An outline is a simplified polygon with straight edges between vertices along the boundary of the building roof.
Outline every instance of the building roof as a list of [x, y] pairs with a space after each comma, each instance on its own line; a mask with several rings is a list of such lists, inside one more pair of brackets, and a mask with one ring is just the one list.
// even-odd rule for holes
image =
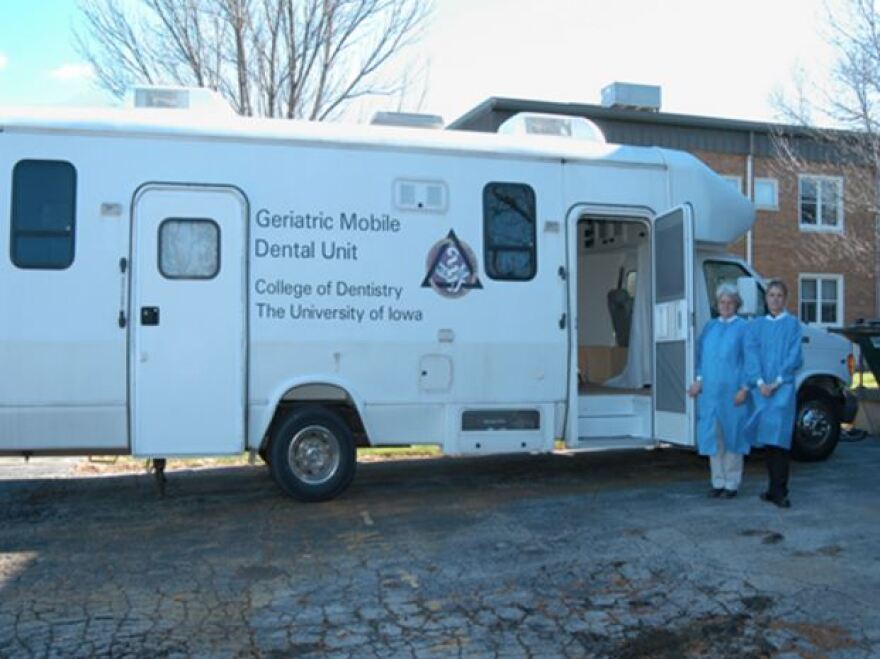
[[809, 127], [660, 112], [614, 108], [588, 104], [566, 103], [499, 97], [491, 97], [448, 125], [450, 129], [472, 131], [495, 132], [506, 119], [520, 112], [559, 114], [585, 117], [595, 122], [603, 131], [608, 142], [644, 146], [660, 146], [674, 149], [772, 157], [777, 155], [775, 140], [781, 137], [788, 140], [800, 156], [808, 160], [837, 162], [852, 159], [852, 153], [847, 158], [836, 145], [842, 140], [851, 141], [857, 134], [850, 131], [824, 129], [820, 130]]

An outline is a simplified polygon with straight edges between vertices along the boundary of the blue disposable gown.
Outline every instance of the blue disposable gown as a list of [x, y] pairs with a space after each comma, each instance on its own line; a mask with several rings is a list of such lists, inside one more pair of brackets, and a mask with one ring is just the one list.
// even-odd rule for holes
[[[790, 449], [796, 408], [795, 374], [802, 364], [802, 328], [799, 319], [785, 312], [774, 319], [767, 315], [751, 321], [746, 340], [746, 370], [749, 383], [757, 388], [753, 392], [754, 411], [747, 425], [756, 446], [769, 445]], [[759, 379], [768, 385], [780, 380], [780, 386], [771, 397], [765, 398], [756, 386]]]
[[746, 385], [744, 350], [748, 322], [738, 317], [728, 322], [718, 319], [711, 320], [703, 329], [698, 341], [696, 374], [702, 378], [702, 391], [697, 400], [697, 432], [698, 450], [701, 455], [715, 455], [717, 451], [716, 428], [720, 426], [727, 451], [739, 454], [748, 454], [751, 445], [744, 433], [744, 428], [750, 412], [748, 402], [738, 406], [733, 402], [738, 391]]

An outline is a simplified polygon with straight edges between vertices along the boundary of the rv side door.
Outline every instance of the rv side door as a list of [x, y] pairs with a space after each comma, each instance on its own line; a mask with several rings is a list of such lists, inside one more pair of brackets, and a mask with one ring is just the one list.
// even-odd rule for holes
[[653, 320], [654, 352], [654, 437], [665, 442], [689, 446], [694, 444], [694, 402], [687, 394], [688, 384], [692, 381], [694, 365], [694, 287], [693, 264], [694, 256], [692, 211], [689, 205], [682, 205], [655, 218], [653, 236], [654, 307]]
[[144, 188], [135, 200], [133, 216], [131, 342], [130, 369], [132, 454], [143, 457], [165, 457], [189, 455], [219, 455], [240, 453], [244, 449], [245, 425], [247, 343], [246, 319], [247, 297], [246, 281], [247, 201], [237, 189], [219, 186], [177, 186], [157, 184]]

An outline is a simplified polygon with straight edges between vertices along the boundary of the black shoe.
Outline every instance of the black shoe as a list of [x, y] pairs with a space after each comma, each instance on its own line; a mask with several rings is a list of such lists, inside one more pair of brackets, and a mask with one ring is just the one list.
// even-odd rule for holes
[[761, 500], [775, 505], [780, 508], [790, 508], [791, 504], [790, 500], [786, 497], [777, 497], [773, 496], [768, 492], [764, 492], [759, 495]]
[[737, 490], [723, 489], [719, 496], [720, 498], [727, 499], [731, 499], [737, 497]]
[[722, 488], [711, 488], [707, 494], [708, 498], [719, 498], [725, 490]]

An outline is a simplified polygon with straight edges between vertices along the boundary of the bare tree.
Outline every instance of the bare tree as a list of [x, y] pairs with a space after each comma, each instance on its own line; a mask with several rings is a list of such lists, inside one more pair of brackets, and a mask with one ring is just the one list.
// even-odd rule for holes
[[386, 80], [379, 73], [400, 54], [420, 38], [432, 10], [432, 0], [79, 0], [84, 23], [75, 36], [76, 49], [93, 65], [99, 84], [119, 98], [134, 84], [171, 84], [216, 88], [240, 114], [321, 120], [338, 115], [349, 102], [366, 96], [398, 96], [410, 79]]
[[[827, 85], [818, 84], [802, 69], [794, 75], [794, 95], [777, 92], [771, 100], [783, 119], [798, 126], [797, 130], [779, 129], [773, 136], [780, 169], [789, 173], [807, 170], [807, 150], [813, 160], [817, 157], [833, 163], [837, 169], [843, 171], [846, 181], [846, 209], [872, 213], [874, 217], [873, 268], [875, 287], [874, 311], [880, 314], [880, 16], [873, 0], [830, 0], [826, 8], [828, 31], [827, 37], [836, 55]], [[867, 246], [862, 245], [861, 253], [850, 255], [854, 258], [865, 259]], [[831, 124], [835, 129], [814, 127], [816, 123]]]

